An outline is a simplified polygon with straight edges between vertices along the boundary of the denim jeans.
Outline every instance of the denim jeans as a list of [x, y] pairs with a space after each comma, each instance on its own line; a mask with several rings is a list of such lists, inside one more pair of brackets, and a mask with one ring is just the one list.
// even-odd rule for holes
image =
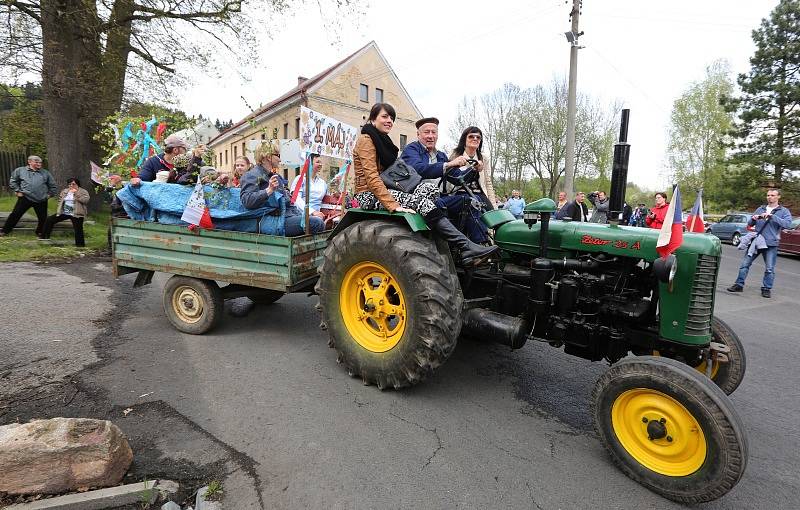
[[763, 256], [766, 268], [763, 279], [762, 289], [771, 289], [774, 282], [774, 272], [778, 250], [778, 246], [773, 246], [760, 250], [752, 256], [745, 254], [739, 269], [738, 277], [735, 284], [743, 287], [751, 265], [760, 253]]
[[[303, 235], [305, 234], [305, 230], [303, 226], [301, 226], [302, 215], [294, 215], [285, 217], [284, 229], [285, 229], [285, 237], [293, 237]], [[316, 216], [310, 216], [309, 226], [310, 224], [310, 231], [312, 234], [322, 232], [324, 229], [324, 223], [322, 219]]]

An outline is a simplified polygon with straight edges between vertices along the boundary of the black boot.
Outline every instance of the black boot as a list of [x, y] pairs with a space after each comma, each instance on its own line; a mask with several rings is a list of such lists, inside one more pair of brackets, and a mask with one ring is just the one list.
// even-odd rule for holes
[[425, 218], [427, 225], [437, 234], [451, 245], [459, 248], [461, 255], [461, 264], [468, 267], [479, 264], [499, 250], [499, 246], [490, 246], [486, 247], [477, 244], [468, 239], [464, 234], [455, 227], [440, 209], [433, 209]]

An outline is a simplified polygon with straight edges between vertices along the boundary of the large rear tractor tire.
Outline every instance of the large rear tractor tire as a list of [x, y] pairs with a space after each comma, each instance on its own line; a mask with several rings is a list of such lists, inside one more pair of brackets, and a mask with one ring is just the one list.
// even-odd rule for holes
[[[712, 341], [724, 344], [730, 349], [727, 362], [719, 362], [712, 359], [711, 379], [727, 395], [733, 394], [743, 380], [746, 369], [746, 355], [742, 344], [735, 332], [722, 320], [714, 317], [712, 321]], [[707, 374], [707, 364], [705, 360], [699, 365], [694, 368], [703, 374]]]
[[166, 282], [163, 293], [163, 304], [167, 317], [175, 328], [185, 333], [197, 335], [203, 334], [215, 327], [224, 314], [224, 300], [221, 291], [215, 281], [175, 275]]
[[727, 396], [704, 376], [685, 364], [668, 358], [644, 356], [624, 359], [610, 368], [598, 381], [594, 389], [592, 410], [596, 430], [615, 463], [630, 478], [666, 498], [686, 504], [708, 502], [722, 497], [736, 485], [744, 473], [748, 456], [748, 447], [743, 425]]
[[331, 345], [338, 353], [338, 361], [344, 364], [349, 374], [382, 389], [392, 387], [396, 389], [416, 384], [424, 380], [448, 359], [454, 350], [460, 332], [463, 298], [457, 276], [453, 270], [449, 254], [439, 249], [434, 241], [422, 235], [411, 232], [406, 226], [387, 221], [369, 220], [351, 225], [330, 241], [325, 253], [316, 290], [319, 295], [322, 312], [322, 328], [328, 331]]

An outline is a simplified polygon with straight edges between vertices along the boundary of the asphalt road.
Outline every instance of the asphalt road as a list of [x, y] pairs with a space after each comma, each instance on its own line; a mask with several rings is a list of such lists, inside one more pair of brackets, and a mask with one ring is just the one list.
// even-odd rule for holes
[[[175, 473], [178, 465], [200, 469], [197, 480], [216, 472], [225, 478], [226, 500], [234, 508], [433, 508], [640, 509], [681, 507], [644, 489], [616, 469], [594, 433], [589, 414], [591, 387], [607, 366], [574, 358], [544, 344], [530, 343], [519, 351], [464, 340], [432, 380], [411, 389], [382, 392], [346, 375], [318, 327], [317, 298], [294, 294], [241, 318], [227, 315], [218, 329], [204, 336], [182, 335], [170, 326], [161, 307], [161, 290], [167, 275], [158, 275], [151, 286], [131, 291], [132, 277], [114, 283], [96, 262], [47, 268], [46, 273], [69, 275], [112, 290], [114, 309], [86, 343], [100, 360], [73, 375], [78, 399], [69, 406], [20, 406], [17, 413], [0, 413], [0, 422], [44, 414], [100, 414], [111, 417], [132, 437], [138, 474]], [[726, 497], [701, 507], [711, 509], [798, 509], [800, 453], [800, 377], [795, 346], [800, 336], [800, 258], [779, 256], [773, 299], [761, 298], [758, 291], [763, 263], [754, 264], [746, 291], [732, 296], [723, 290], [734, 280], [741, 253], [725, 245], [715, 312], [739, 334], [747, 353], [747, 376], [732, 398], [748, 432], [751, 456], [742, 481]], [[44, 308], [58, 294], [34, 294]], [[14, 353], [19, 337], [12, 332], [7, 337]]]

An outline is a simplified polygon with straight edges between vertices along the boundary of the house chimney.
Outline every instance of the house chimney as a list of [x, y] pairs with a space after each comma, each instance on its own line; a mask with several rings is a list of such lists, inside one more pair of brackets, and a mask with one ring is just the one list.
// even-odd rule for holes
[[297, 85], [298, 87], [302, 85], [304, 82], [308, 80], [308, 78], [302, 76], [298, 76], [297, 79]]

